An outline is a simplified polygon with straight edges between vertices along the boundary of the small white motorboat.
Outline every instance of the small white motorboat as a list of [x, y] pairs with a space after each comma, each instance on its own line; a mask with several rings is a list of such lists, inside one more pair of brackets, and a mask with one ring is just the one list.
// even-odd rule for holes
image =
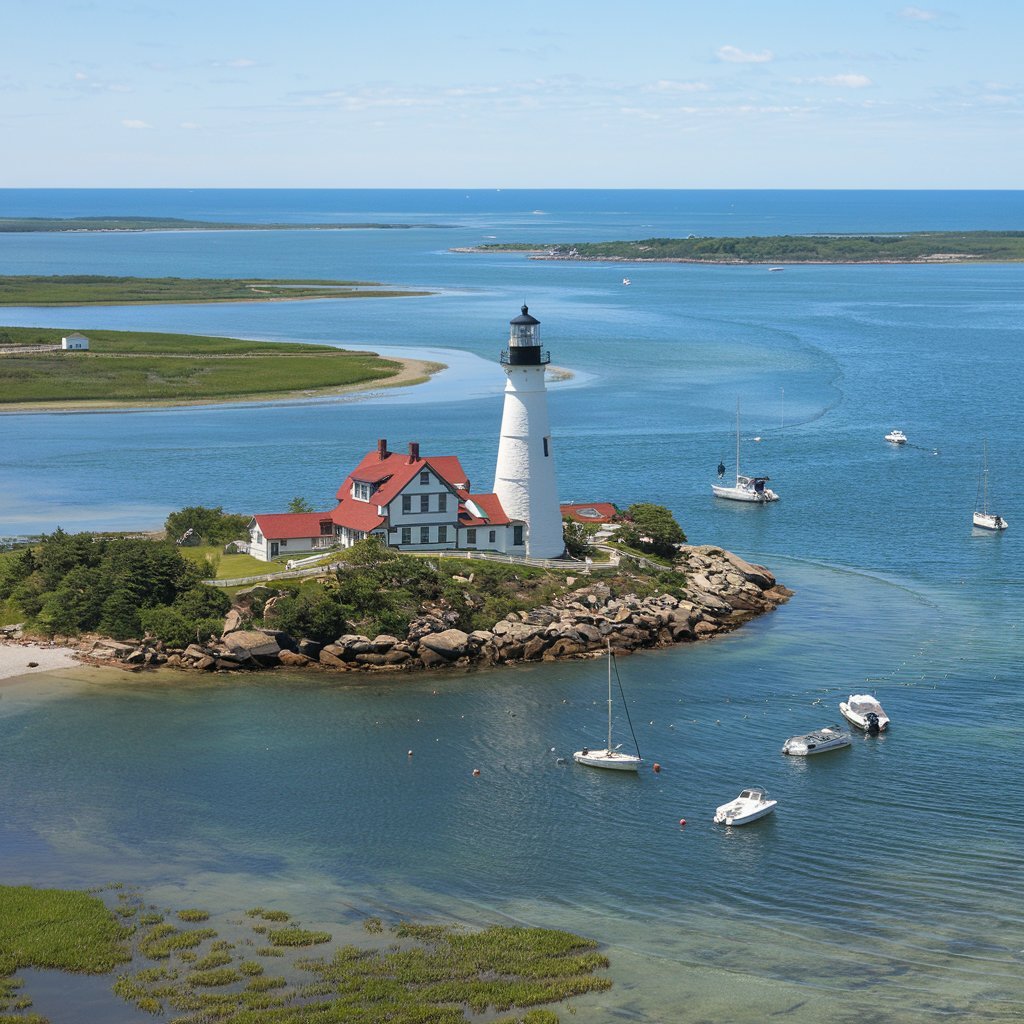
[[631, 285], [631, 281], [629, 277], [624, 277], [622, 280], [622, 285], [627, 286]]
[[782, 753], [787, 755], [806, 756], [814, 755], [850, 746], [852, 741], [850, 734], [837, 725], [816, 730], [807, 734], [791, 737], [786, 740], [782, 748]]
[[888, 442], [898, 445], [901, 445], [907, 443], [907, 438], [901, 429], [893, 429], [883, 438]]
[[750, 787], [743, 790], [736, 799], [717, 808], [713, 821], [716, 823], [730, 826], [750, 823], [772, 812], [778, 804], [776, 800], [768, 799], [765, 790], [759, 787]]
[[888, 728], [890, 720], [875, 697], [867, 694], [850, 695], [847, 702], [840, 702], [839, 709], [844, 718], [856, 727], [863, 730], [873, 736]]

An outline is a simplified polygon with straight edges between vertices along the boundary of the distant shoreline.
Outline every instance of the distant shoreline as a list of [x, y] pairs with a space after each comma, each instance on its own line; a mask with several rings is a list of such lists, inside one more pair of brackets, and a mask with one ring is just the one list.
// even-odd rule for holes
[[174, 231], [236, 231], [331, 230], [413, 230], [417, 228], [446, 228], [444, 224], [419, 224], [378, 222], [329, 224], [323, 223], [270, 223], [266, 224], [225, 222], [195, 221], [177, 218], [123, 217], [46, 218], [0, 218], [0, 233], [92, 233]]

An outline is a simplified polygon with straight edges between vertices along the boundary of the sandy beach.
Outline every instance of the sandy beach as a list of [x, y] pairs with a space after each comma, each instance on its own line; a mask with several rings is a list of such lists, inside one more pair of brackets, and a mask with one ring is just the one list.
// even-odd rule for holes
[[82, 665], [74, 656], [75, 652], [70, 648], [55, 646], [45, 646], [34, 643], [22, 643], [15, 641], [0, 642], [0, 681], [33, 673], [50, 671]]

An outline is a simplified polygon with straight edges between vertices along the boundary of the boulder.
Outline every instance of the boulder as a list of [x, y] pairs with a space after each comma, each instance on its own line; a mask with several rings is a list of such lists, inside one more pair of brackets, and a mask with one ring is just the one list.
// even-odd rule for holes
[[469, 637], [466, 633], [459, 629], [451, 628], [439, 633], [430, 634], [421, 638], [419, 644], [421, 655], [424, 649], [428, 650], [450, 661], [455, 659], [465, 654]]
[[371, 641], [373, 653], [381, 654], [385, 654], [393, 648], [400, 641], [397, 637], [386, 634], [380, 634]]
[[228, 634], [224, 639], [224, 644], [232, 652], [246, 652], [249, 656], [259, 658], [269, 658], [276, 657], [282, 648], [274, 638], [261, 631], [255, 630], [249, 631], [241, 630]]
[[263, 628], [257, 631], [271, 638], [276, 641], [278, 645], [282, 650], [297, 651], [298, 647], [297, 643], [293, 637], [285, 631], [269, 628]]
[[314, 661], [318, 659], [321, 649], [321, 644], [307, 639], [303, 639], [298, 642], [297, 648], [298, 653]]
[[289, 667], [303, 667], [311, 663], [311, 658], [300, 653], [294, 652], [286, 649], [280, 652], [278, 659], [281, 665]]
[[428, 648], [421, 648], [419, 654], [419, 660], [426, 669], [448, 664], [448, 660], [440, 654]]
[[330, 668], [341, 669], [345, 669], [349, 667], [343, 659], [333, 654], [325, 648], [319, 653], [319, 663]]
[[243, 618], [240, 610], [233, 607], [227, 613], [222, 631], [222, 635], [242, 629]]

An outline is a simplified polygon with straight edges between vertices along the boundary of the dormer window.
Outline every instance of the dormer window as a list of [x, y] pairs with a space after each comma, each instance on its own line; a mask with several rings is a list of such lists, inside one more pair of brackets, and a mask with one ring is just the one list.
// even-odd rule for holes
[[372, 490], [371, 483], [353, 482], [352, 491], [352, 497], [361, 501], [369, 501]]

